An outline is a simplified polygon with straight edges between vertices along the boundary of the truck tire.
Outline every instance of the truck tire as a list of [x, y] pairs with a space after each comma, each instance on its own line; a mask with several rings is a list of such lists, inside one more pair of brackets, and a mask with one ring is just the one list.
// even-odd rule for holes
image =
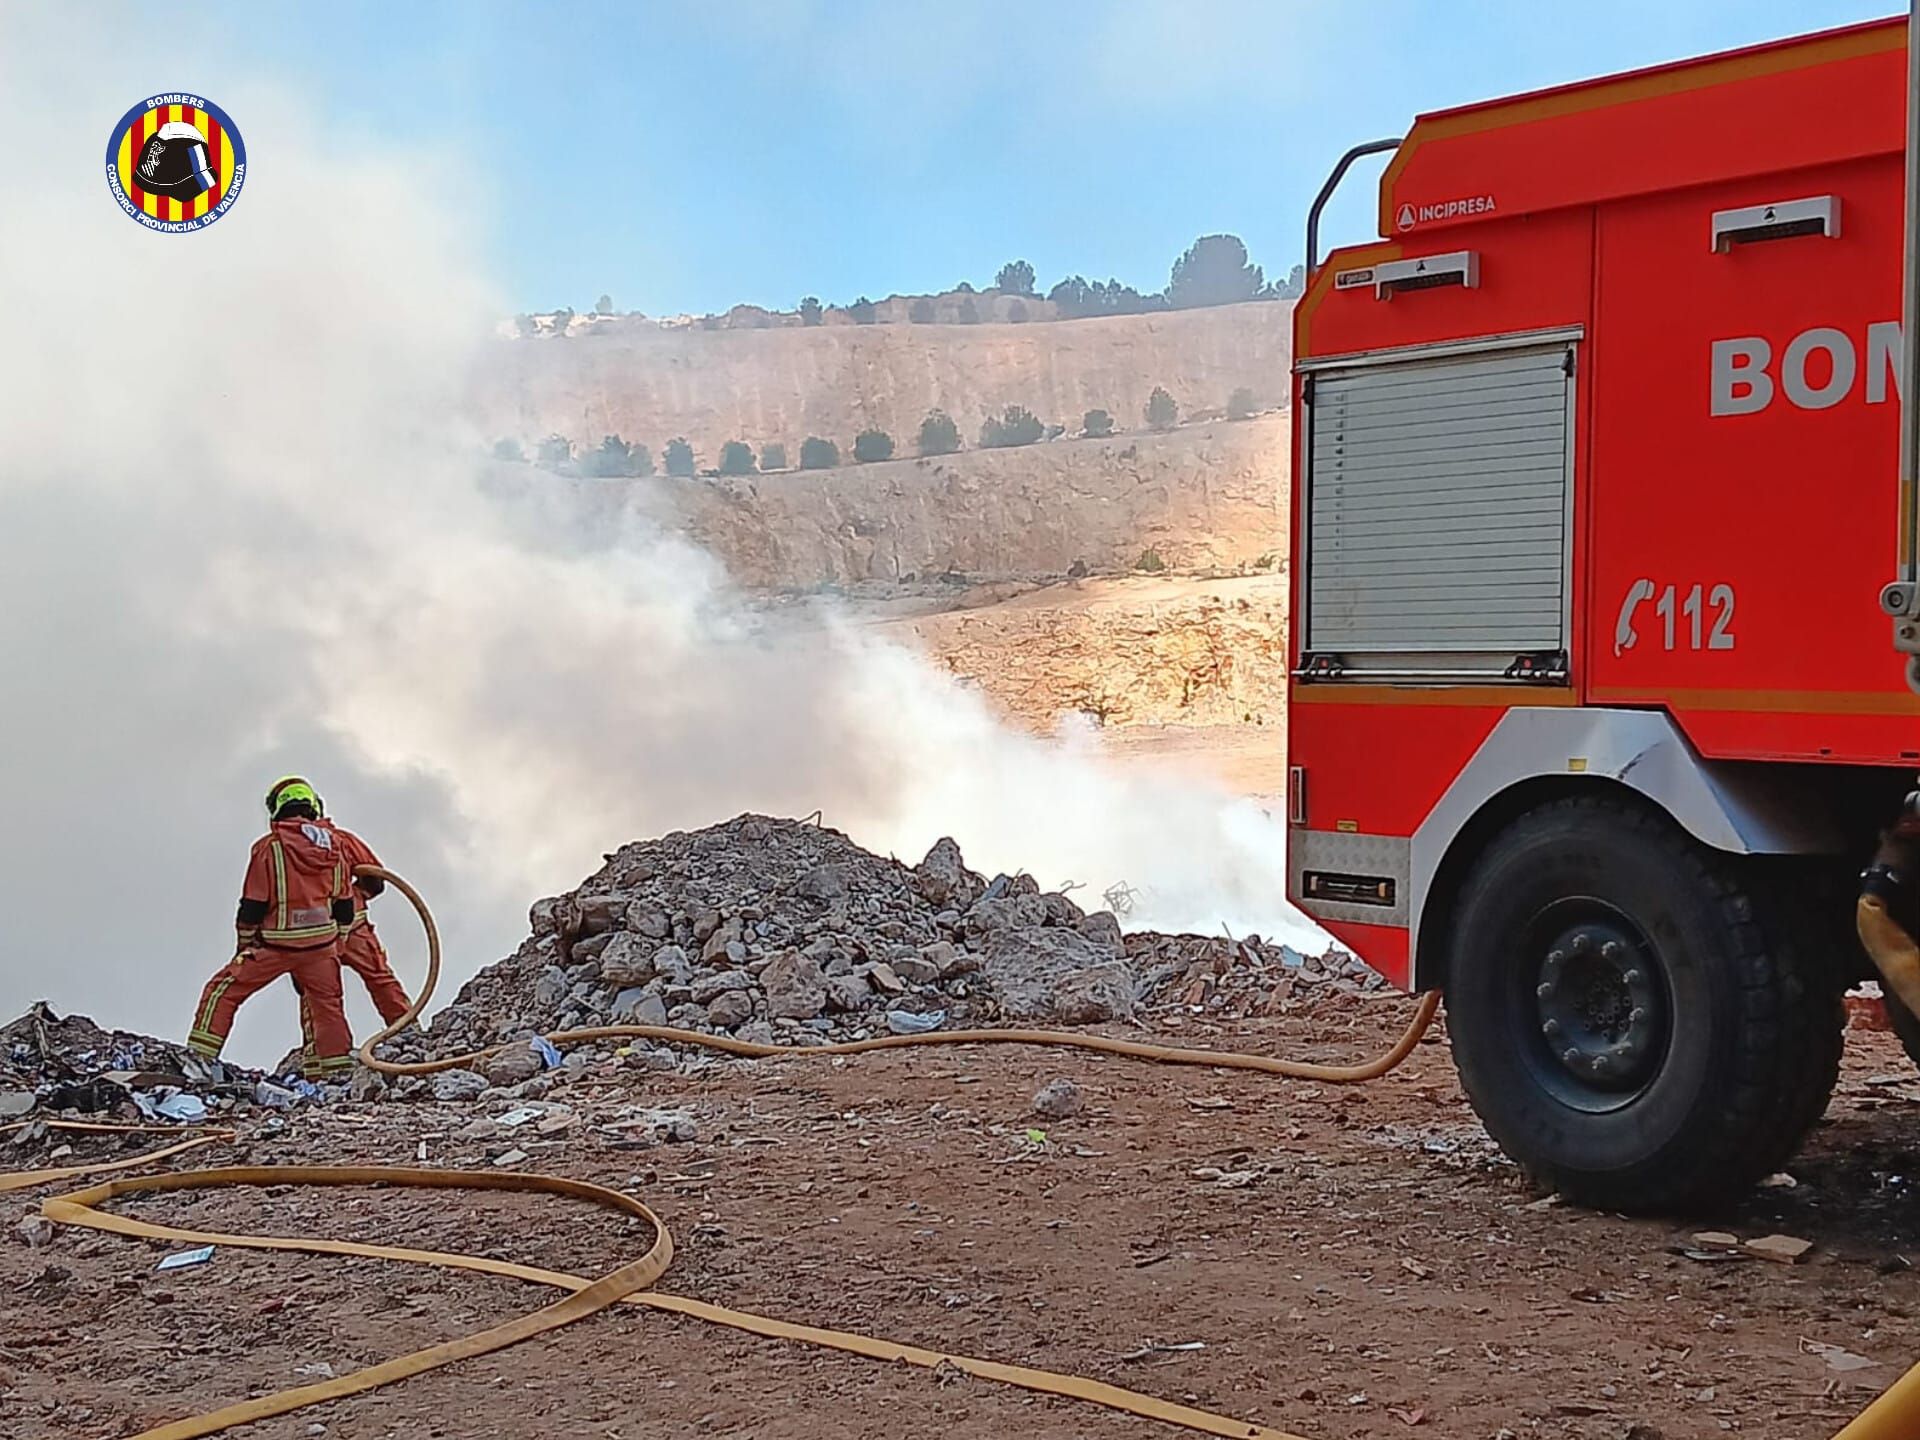
[[1455, 913], [1447, 986], [1449, 1025], [1464, 1089], [1488, 1131], [1537, 1180], [1584, 1205], [1634, 1213], [1693, 1212], [1732, 1198], [1785, 1161], [1824, 1105], [1839, 1054], [1834, 1006], [1820, 1004], [1788, 926], [1763, 923], [1735, 860], [1701, 847], [1662, 814], [1626, 799], [1585, 795], [1552, 803], [1519, 817], [1494, 839], [1464, 881]]

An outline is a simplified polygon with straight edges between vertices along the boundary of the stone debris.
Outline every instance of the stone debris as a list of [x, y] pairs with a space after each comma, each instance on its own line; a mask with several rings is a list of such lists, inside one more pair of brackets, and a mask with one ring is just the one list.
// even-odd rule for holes
[[[1198, 1013], [1229, 1018], [1263, 1015], [1386, 989], [1382, 981], [1341, 950], [1314, 958], [1254, 937], [1126, 934], [1112, 911], [1085, 912], [1068, 893], [1044, 893], [1031, 876], [974, 873], [952, 839], [940, 839], [916, 866], [871, 854], [838, 832], [813, 823], [746, 815], [729, 822], [624, 845], [573, 892], [539, 900], [530, 909], [530, 934], [513, 954], [475, 975], [422, 1034], [400, 1037], [384, 1053], [402, 1059], [452, 1056], [556, 1030], [628, 1024], [663, 1025], [787, 1046], [864, 1039], [940, 1024], [947, 1028], [993, 1025], [1078, 1026]], [[396, 1094], [470, 1099], [475, 1081], [505, 1089], [539, 1078], [522, 1060], [464, 1081], [395, 1086]], [[631, 1066], [652, 1066], [662, 1052], [637, 1044], [576, 1051], [567, 1064], [593, 1065], [619, 1052]]]
[[453, 1069], [434, 1074], [428, 1080], [428, 1087], [434, 1100], [444, 1102], [454, 1102], [476, 1099], [490, 1088], [486, 1075], [471, 1070]]
[[1077, 1115], [1082, 1107], [1081, 1093], [1077, 1085], [1063, 1077], [1045, 1084], [1033, 1097], [1030, 1108], [1035, 1116], [1050, 1120], [1061, 1120]]
[[1814, 1242], [1802, 1238], [1775, 1234], [1747, 1241], [1741, 1248], [1747, 1253], [1777, 1263], [1792, 1265], [1800, 1263], [1814, 1248]]

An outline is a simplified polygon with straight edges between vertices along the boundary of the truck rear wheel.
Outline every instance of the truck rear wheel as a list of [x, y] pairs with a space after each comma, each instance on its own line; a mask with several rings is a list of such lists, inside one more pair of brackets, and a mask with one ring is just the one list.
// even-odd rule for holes
[[1814, 1002], [1786, 926], [1762, 925], [1735, 863], [1693, 842], [1664, 815], [1624, 800], [1593, 795], [1556, 802], [1520, 817], [1495, 839], [1467, 877], [1455, 913], [1447, 999], [1457, 1064], [1468, 1096], [1492, 1136], [1537, 1179], [1584, 1205], [1641, 1213], [1696, 1210], [1732, 1197], [1784, 1162], [1822, 1107], [1836, 1057], [1831, 1008]]

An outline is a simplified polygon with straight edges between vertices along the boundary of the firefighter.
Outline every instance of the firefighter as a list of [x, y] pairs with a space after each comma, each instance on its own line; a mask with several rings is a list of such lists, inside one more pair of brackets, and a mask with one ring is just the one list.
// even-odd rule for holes
[[409, 996], [396, 977], [368, 912], [368, 901], [382, 894], [386, 883], [377, 877], [353, 875], [356, 867], [381, 865], [379, 859], [363, 839], [325, 815], [323, 801], [321, 823], [331, 830], [351, 880], [352, 919], [342, 939], [340, 956], [342, 965], [358, 974], [382, 1019], [390, 1026], [399, 1020], [411, 1005]]
[[237, 951], [204, 988], [188, 1040], [190, 1049], [210, 1059], [218, 1059], [241, 1003], [283, 975], [290, 976], [300, 997], [304, 1043], [303, 1070], [310, 1081], [343, 1079], [352, 1066], [352, 1037], [344, 1014], [340, 967], [340, 936], [354, 918], [346, 863], [330, 829], [321, 823], [319, 797], [305, 781], [292, 775], [276, 782], [265, 798], [271, 829], [253, 845], [236, 917]]

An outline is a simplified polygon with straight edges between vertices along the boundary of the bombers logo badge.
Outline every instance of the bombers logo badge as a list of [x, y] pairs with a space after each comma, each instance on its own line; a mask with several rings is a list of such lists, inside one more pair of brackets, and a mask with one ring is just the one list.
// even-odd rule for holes
[[126, 215], [151, 229], [171, 233], [204, 229], [226, 214], [241, 195], [247, 159], [241, 135], [225, 112], [201, 96], [183, 93], [163, 93], [134, 105], [114, 128], [107, 145], [105, 165], [109, 189]]

